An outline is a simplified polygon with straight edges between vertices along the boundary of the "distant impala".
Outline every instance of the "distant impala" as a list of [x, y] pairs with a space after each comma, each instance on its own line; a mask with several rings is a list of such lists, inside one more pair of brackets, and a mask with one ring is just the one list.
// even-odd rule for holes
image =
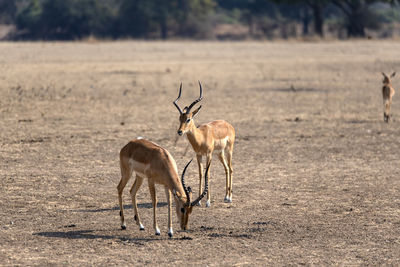
[[[192, 112], [191, 110], [194, 105], [202, 100], [202, 87], [199, 81], [200, 91], [200, 97], [187, 107], [187, 105], [182, 111], [177, 102], [181, 96], [182, 90], [182, 82], [180, 86], [178, 98], [173, 103], [178, 110], [180, 115], [179, 117], [180, 125], [178, 133], [181, 136], [186, 133], [187, 137], [197, 156], [197, 160], [199, 169], [199, 194], [201, 194], [202, 184], [202, 156], [206, 156], [207, 166], [211, 164], [212, 156], [213, 152], [217, 152], [219, 160], [220, 160], [224, 167], [226, 176], [226, 193], [224, 201], [230, 203], [232, 202], [232, 175], [233, 171], [232, 166], [232, 156], [235, 137], [235, 131], [232, 125], [223, 120], [216, 120], [196, 127], [193, 118], [198, 112], [202, 106], [200, 106]], [[209, 207], [211, 195], [209, 188], [207, 195], [207, 201], [206, 206]], [[209, 170], [205, 172], [210, 178]], [[226, 151], [228, 155], [224, 155]]]
[[391, 111], [392, 98], [395, 93], [395, 91], [391, 83], [391, 78], [395, 76], [395, 72], [393, 72], [390, 76], [390, 77], [386, 75], [386, 74], [382, 72], [382, 74], [384, 77], [383, 82], [382, 93], [383, 97], [384, 113], [384, 120], [385, 122], [389, 122], [391, 118], [390, 109]]
[[141, 222], [138, 212], [136, 201], [136, 194], [142, 184], [144, 179], [148, 178], [148, 184], [152, 200], [153, 210], [153, 225], [156, 235], [160, 235], [160, 231], [157, 224], [156, 217], [156, 211], [157, 201], [155, 189], [155, 184], [160, 184], [164, 185], [168, 203], [168, 234], [171, 238], [173, 234], [172, 226], [171, 197], [170, 191], [172, 192], [176, 203], [176, 212], [180, 222], [181, 229], [185, 231], [188, 227], [188, 221], [194, 205], [195, 207], [205, 195], [208, 190], [208, 177], [206, 173], [205, 178], [205, 184], [203, 193], [195, 200], [191, 203], [192, 195], [190, 187], [186, 188], [184, 180], [185, 172], [191, 161], [188, 162], [183, 171], [181, 180], [179, 180], [176, 162], [167, 150], [154, 143], [144, 139], [137, 139], [130, 142], [121, 149], [120, 154], [121, 179], [117, 187], [118, 193], [120, 210], [121, 228], [125, 231], [124, 211], [122, 201], [122, 193], [124, 188], [131, 177], [134, 170], [136, 174], [136, 179], [130, 191], [135, 215], [135, 220], [141, 231], [145, 229]]

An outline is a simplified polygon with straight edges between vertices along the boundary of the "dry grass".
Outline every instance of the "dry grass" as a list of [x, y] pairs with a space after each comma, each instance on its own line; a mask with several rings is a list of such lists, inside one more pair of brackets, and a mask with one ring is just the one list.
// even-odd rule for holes
[[[322, 43], [246, 42], [119, 42], [56, 43], [0, 43], [2, 54], [0, 62], [0, 263], [4, 265], [175, 265], [181, 263], [189, 265], [312, 265], [400, 265], [400, 157], [399, 126], [400, 102], [395, 94], [393, 106], [394, 122], [384, 125], [381, 92], [381, 71], [400, 70], [400, 43], [379, 41]], [[212, 208], [199, 207], [192, 214], [190, 232], [180, 232], [174, 216], [176, 235], [170, 241], [166, 233], [167, 213], [164, 192], [158, 187], [161, 238], [153, 235], [149, 193], [146, 184], [138, 192], [139, 210], [147, 231], [139, 231], [133, 220], [133, 209], [127, 209], [127, 231], [120, 231], [116, 187], [120, 179], [118, 157], [119, 150], [128, 140], [141, 135], [166, 147], [176, 159], [179, 169], [193, 156], [191, 150], [184, 156], [187, 141], [183, 138], [174, 146], [179, 116], [172, 102], [176, 97], [180, 81], [185, 84], [181, 104], [189, 103], [198, 94], [197, 79], [203, 82], [205, 98], [196, 122], [201, 123], [220, 118], [227, 120], [236, 128], [237, 138], [234, 153], [234, 192], [232, 205], [223, 203], [225, 180], [222, 166], [215, 160], [211, 172]], [[190, 166], [187, 183], [197, 189], [197, 167]], [[130, 204], [127, 188], [124, 197], [126, 205]], [[396, 89], [400, 83], [395, 77], [393, 84]]]

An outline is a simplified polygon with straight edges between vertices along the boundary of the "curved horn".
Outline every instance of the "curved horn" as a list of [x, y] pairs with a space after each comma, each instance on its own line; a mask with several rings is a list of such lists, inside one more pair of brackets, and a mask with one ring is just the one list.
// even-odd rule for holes
[[205, 184], [203, 193], [194, 201], [189, 205], [193, 206], [196, 206], [207, 193], [208, 189], [208, 172], [211, 162], [207, 165], [207, 167], [205, 173]]
[[194, 159], [192, 158], [186, 165], [184, 168], [183, 173], [182, 171], [181, 182], [187, 198], [187, 203], [190, 203], [190, 197], [189, 192], [191, 191], [189, 186], [189, 189], [187, 188], [186, 187], [184, 179], [184, 176], [187, 168], [192, 161]]
[[202, 95], [202, 87], [200, 81], [198, 81], [200, 89], [200, 95], [198, 99], [197, 99], [191, 104], [190, 105], [187, 109], [186, 112], [186, 114], [188, 114], [193, 106], [197, 103], [201, 101], [203, 96]]
[[178, 110], [180, 114], [184, 114], [183, 113], [181, 109], [176, 102], [180, 99], [181, 95], [182, 87], [182, 82], [180, 85], [179, 94], [176, 100], [174, 101], [173, 102], [173, 103], [176, 107]]

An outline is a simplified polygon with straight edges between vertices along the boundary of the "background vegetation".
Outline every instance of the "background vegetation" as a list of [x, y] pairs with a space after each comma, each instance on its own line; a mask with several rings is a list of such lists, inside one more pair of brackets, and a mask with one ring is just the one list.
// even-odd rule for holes
[[398, 33], [397, 25], [400, 21], [400, 9], [397, 0], [171, 0], [167, 1], [161, 0], [0, 0], [0, 23], [16, 26], [5, 38], [15, 39], [71, 40], [89, 37], [116, 39], [121, 38], [161, 39], [176, 38], [195, 38], [200, 39], [215, 38], [224, 39], [267, 38], [296, 38], [302, 36], [336, 37], [340, 38], [357, 37], [393, 37]]

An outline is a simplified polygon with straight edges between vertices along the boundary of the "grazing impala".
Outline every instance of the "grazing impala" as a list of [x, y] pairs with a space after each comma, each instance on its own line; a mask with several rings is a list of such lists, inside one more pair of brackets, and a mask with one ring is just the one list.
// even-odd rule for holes
[[136, 201], [136, 193], [142, 184], [144, 179], [147, 178], [153, 206], [153, 225], [156, 235], [160, 235], [160, 231], [157, 224], [156, 217], [156, 211], [157, 201], [155, 189], [155, 184], [160, 184], [164, 185], [168, 204], [168, 234], [171, 238], [173, 234], [172, 226], [171, 193], [172, 191], [176, 204], [176, 212], [180, 222], [181, 229], [185, 231], [188, 227], [188, 220], [193, 208], [205, 195], [208, 190], [208, 177], [206, 173], [204, 191], [195, 201], [191, 202], [192, 195], [190, 187], [186, 188], [184, 180], [185, 172], [192, 160], [185, 166], [182, 175], [181, 180], [179, 180], [176, 163], [168, 151], [160, 146], [154, 143], [144, 139], [137, 139], [130, 142], [121, 149], [120, 154], [121, 179], [117, 187], [119, 200], [121, 225], [122, 230], [126, 229], [124, 218], [124, 211], [122, 201], [122, 193], [124, 188], [131, 177], [134, 170], [136, 174], [136, 179], [130, 191], [135, 215], [135, 220], [141, 231], [145, 229], [141, 222], [138, 212]]
[[395, 72], [394, 72], [389, 76], [382, 72], [383, 77], [384, 75], [382, 91], [383, 96], [384, 114], [384, 121], [388, 123], [391, 118], [390, 112], [391, 108], [392, 98], [395, 93], [395, 91], [391, 84], [391, 78], [395, 76]]
[[[173, 103], [179, 111], [180, 117], [179, 116], [180, 126], [177, 133], [181, 136], [186, 133], [187, 137], [197, 156], [197, 159], [199, 171], [199, 194], [201, 194], [202, 182], [202, 156], [206, 156], [207, 167], [211, 162], [213, 152], [217, 152], [219, 159], [224, 166], [226, 177], [226, 193], [224, 201], [230, 203], [232, 202], [232, 175], [233, 171], [232, 166], [232, 156], [235, 137], [235, 131], [232, 125], [223, 120], [216, 120], [196, 127], [193, 119], [200, 109], [201, 105], [196, 110], [191, 111], [194, 105], [202, 100], [202, 87], [199, 81], [200, 91], [200, 97], [182, 110], [178, 105], [177, 102], [181, 96], [182, 88], [182, 83], [181, 83], [178, 97]], [[211, 195], [209, 188], [207, 195], [207, 199], [206, 206], [209, 207]], [[206, 174], [210, 178], [209, 170], [206, 170]]]

